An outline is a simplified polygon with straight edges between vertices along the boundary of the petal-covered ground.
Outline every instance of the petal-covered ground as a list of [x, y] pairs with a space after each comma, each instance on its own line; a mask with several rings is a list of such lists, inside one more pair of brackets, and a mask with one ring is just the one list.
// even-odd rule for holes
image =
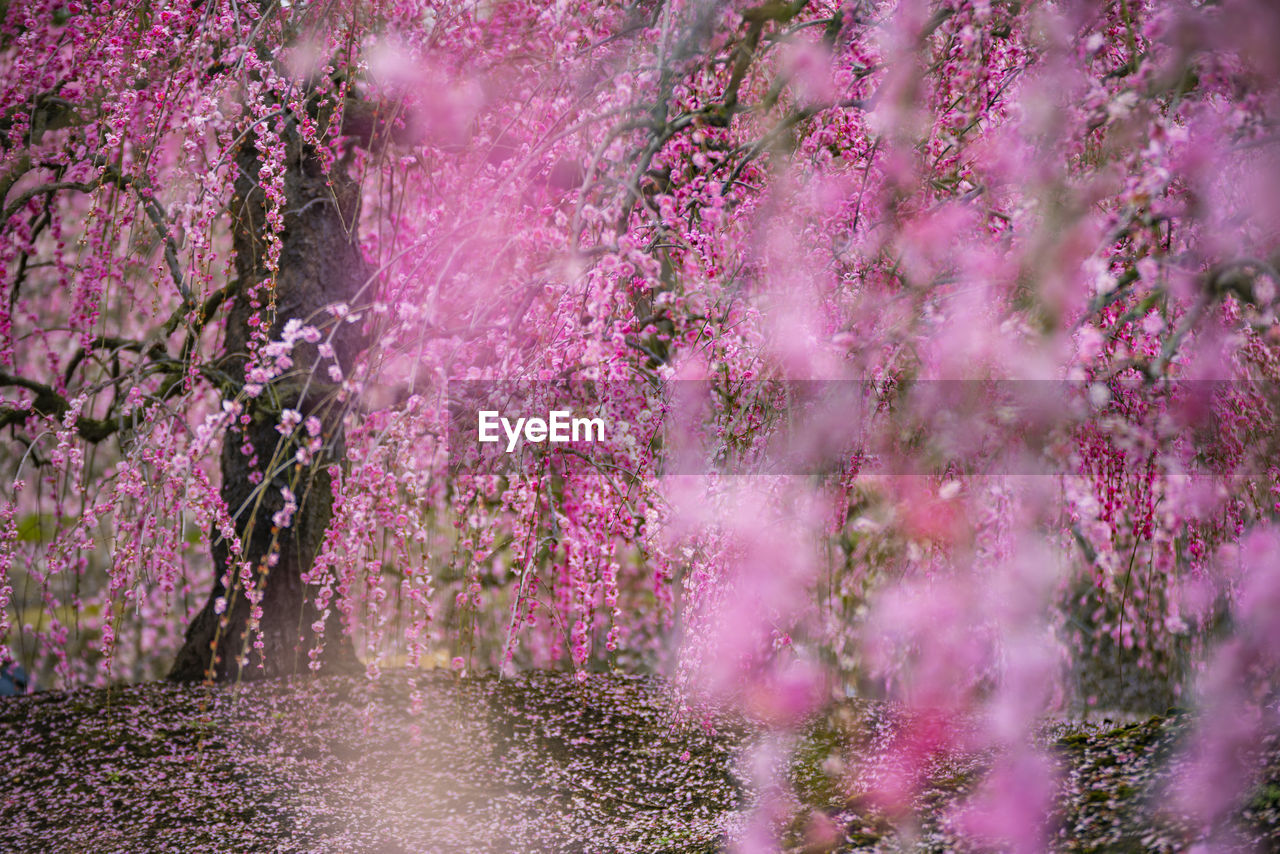
[[674, 731], [661, 686], [633, 678], [592, 679], [582, 686], [558, 675], [536, 674], [512, 681], [392, 673], [375, 682], [343, 677], [211, 687], [150, 683], [115, 690], [36, 694], [0, 704], [0, 850], [186, 851], [191, 849], [372, 852], [581, 850], [587, 841], [604, 849], [646, 850], [715, 848], [738, 796], [728, 768], [737, 738], [691, 726]]
[[[158, 682], [105, 691], [50, 692], [0, 701], [0, 851], [357, 851], [361, 852], [554, 851], [698, 852], [719, 850], [740, 825], [752, 797], [741, 770], [757, 735], [750, 725], [725, 717], [675, 727], [666, 686], [656, 680], [595, 676], [582, 685], [561, 674], [535, 673], [513, 680], [392, 673], [375, 682], [345, 677], [252, 683], [236, 687], [175, 686]], [[804, 804], [786, 834], [797, 850], [813, 850], [815, 827], [839, 850], [897, 849], [909, 836], [917, 850], [957, 850], [950, 808], [980, 783], [989, 755], [952, 755], [936, 761], [899, 834], [873, 802], [859, 764], [869, 769], [901, 723], [890, 707], [865, 703], [838, 707], [799, 737], [791, 777]], [[1195, 834], [1172, 816], [1152, 817], [1187, 718], [1178, 716], [1119, 727], [1052, 727], [1044, 737], [1065, 771], [1056, 820], [1062, 850], [1181, 850]], [[1260, 847], [1278, 843], [1278, 762], [1274, 761], [1243, 823]]]

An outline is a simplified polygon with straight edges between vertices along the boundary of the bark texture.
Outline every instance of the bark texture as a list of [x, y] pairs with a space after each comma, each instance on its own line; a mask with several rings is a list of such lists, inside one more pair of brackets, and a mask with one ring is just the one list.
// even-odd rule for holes
[[[250, 424], [228, 433], [221, 455], [222, 493], [245, 551], [239, 560], [215, 531], [213, 555], [218, 573], [206, 604], [192, 622], [169, 676], [175, 681], [273, 677], [307, 670], [315, 640], [311, 626], [319, 618], [302, 578], [320, 549], [332, 509], [331, 479], [325, 469], [343, 456], [341, 405], [315, 345], [299, 341], [293, 352], [294, 367], [246, 405]], [[337, 168], [328, 176], [313, 153], [293, 134], [289, 137], [282, 251], [274, 291], [274, 317], [267, 306], [270, 296], [266, 288], [257, 288], [261, 316], [271, 321], [269, 339], [279, 339], [285, 323], [292, 317], [325, 328], [331, 319], [325, 307], [336, 302], [355, 303], [370, 274], [357, 243], [358, 187]], [[226, 322], [226, 357], [221, 366], [236, 388], [244, 383], [255, 285], [267, 278], [266, 199], [258, 179], [262, 167], [258, 151], [246, 144], [237, 158], [239, 169], [231, 211], [239, 285]], [[310, 466], [292, 463], [297, 446], [276, 430], [281, 410], [290, 408], [321, 419], [326, 448]], [[343, 637], [336, 610], [327, 618], [322, 669], [329, 672], [359, 666], [350, 639]], [[344, 370], [364, 345], [358, 324], [342, 323], [331, 341]], [[244, 560], [262, 596], [261, 634], [247, 631], [252, 610], [240, 579]], [[291, 487], [299, 504], [290, 527], [274, 531], [272, 518], [284, 505], [281, 487]], [[241, 450], [247, 441], [268, 481], [260, 487], [252, 481], [251, 457]], [[273, 566], [267, 560], [273, 549], [280, 555]], [[226, 601], [225, 611], [218, 615], [218, 601]]]

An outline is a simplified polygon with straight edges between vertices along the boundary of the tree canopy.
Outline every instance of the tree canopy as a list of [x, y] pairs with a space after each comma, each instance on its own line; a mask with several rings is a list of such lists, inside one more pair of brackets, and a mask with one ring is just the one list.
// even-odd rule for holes
[[[1046, 709], [1105, 706], [1140, 673], [1154, 704], [1185, 703], [1200, 683], [1208, 727], [1188, 779], [1218, 780], [1274, 716], [1280, 537], [1277, 88], [1280, 14], [1270, 2], [879, 0], [558, 2], [384, 0], [34, 0], [0, 6], [0, 283], [0, 658], [17, 658], [42, 686], [156, 678], [239, 680], [294, 672], [429, 666], [669, 673], [685, 706], [729, 701], [783, 734], [833, 690], [895, 698], [929, 713], [894, 742], [908, 769], [958, 737], [945, 722], [977, 710], [993, 715], [983, 739], [1014, 745]], [[475, 441], [479, 412], [600, 419], [603, 439], [488, 446]], [[990, 797], [1047, 798], [1047, 760], [1028, 743], [992, 774]], [[1033, 847], [1043, 826], [978, 802], [973, 828]], [[882, 798], [892, 805], [919, 783], [912, 773], [885, 770]]]

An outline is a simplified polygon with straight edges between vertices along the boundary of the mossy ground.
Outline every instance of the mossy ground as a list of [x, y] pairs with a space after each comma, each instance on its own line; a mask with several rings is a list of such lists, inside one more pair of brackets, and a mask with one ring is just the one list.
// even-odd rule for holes
[[[721, 715], [675, 726], [665, 685], [649, 679], [592, 676], [584, 686], [561, 674], [535, 673], [503, 682], [491, 677], [458, 680], [438, 673], [392, 673], [375, 682], [347, 677], [271, 681], [220, 687], [143, 684], [105, 691], [51, 692], [0, 701], [0, 851], [562, 851], [707, 852], [721, 850], [752, 799], [744, 758], [764, 734], [740, 720]], [[913, 803], [890, 816], [872, 796], [865, 774], [902, 726], [901, 714], [887, 704], [847, 703], [833, 708], [790, 740], [791, 818], [782, 833], [792, 851], [953, 851], [967, 848], [953, 828], [954, 807], [979, 788], [992, 759], [991, 753], [955, 751], [930, 760]], [[1064, 851], [1184, 851], [1196, 834], [1161, 801], [1190, 719], [1177, 714], [1121, 726], [1048, 724], [1041, 741], [1063, 772], [1054, 816], [1055, 848]], [[1267, 771], [1238, 822], [1261, 849], [1280, 844], [1280, 753], [1269, 743]]]

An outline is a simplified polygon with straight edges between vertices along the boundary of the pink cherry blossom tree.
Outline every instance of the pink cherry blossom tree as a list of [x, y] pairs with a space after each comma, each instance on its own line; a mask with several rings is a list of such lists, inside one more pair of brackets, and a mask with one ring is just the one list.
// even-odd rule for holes
[[[0, 654], [32, 665], [43, 685], [153, 677], [236, 679], [297, 672], [402, 666], [659, 670], [673, 675], [682, 703], [733, 702], [772, 728], [760, 769], [833, 689], [893, 697], [917, 715], [891, 747], [900, 761], [871, 769], [885, 810], [903, 816], [930, 757], [962, 740], [961, 716], [983, 714], [982, 740], [1007, 756], [961, 821], [975, 835], [1039, 851], [1049, 767], [1024, 738], [1046, 708], [1089, 708], [1141, 673], [1160, 702], [1183, 701], [1206, 660], [1256, 714], [1233, 716], [1240, 739], [1275, 723], [1267, 548], [1280, 515], [1277, 139], [1278, 15], [1269, 2], [902, 0], [556, 2], [423, 0], [83, 2], [38, 0], [4, 6], [0, 72], [0, 429]], [[559, 409], [603, 420], [607, 438], [493, 454], [474, 440], [477, 411], [505, 408], [529, 415]], [[1204, 746], [1204, 779], [1218, 779], [1231, 749]], [[763, 798], [751, 838], [767, 838], [776, 803]]]

